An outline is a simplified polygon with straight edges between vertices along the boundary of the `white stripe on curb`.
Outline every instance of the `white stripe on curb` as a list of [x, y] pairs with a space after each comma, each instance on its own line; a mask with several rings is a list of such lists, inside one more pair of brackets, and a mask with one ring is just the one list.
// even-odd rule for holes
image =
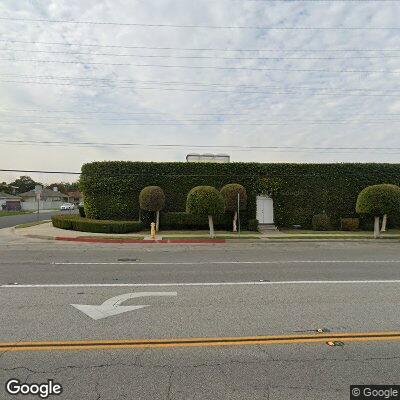
[[331, 281], [287, 281], [265, 282], [221, 282], [199, 283], [137, 283], [115, 284], [98, 284], [94, 283], [82, 284], [30, 284], [0, 285], [0, 288], [48, 288], [71, 287], [165, 287], [208, 286], [228, 286], [251, 285], [294, 285], [298, 284], [302, 285], [329, 284], [399, 284], [400, 280], [355, 280], [343, 281], [333, 280]]

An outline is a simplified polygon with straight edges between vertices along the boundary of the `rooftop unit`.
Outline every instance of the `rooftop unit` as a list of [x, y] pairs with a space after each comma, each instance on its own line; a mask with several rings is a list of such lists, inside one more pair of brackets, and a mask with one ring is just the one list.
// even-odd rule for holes
[[225, 163], [229, 163], [230, 161], [230, 156], [226, 154], [203, 154], [191, 153], [186, 156], [186, 161], [189, 162], [204, 162]]

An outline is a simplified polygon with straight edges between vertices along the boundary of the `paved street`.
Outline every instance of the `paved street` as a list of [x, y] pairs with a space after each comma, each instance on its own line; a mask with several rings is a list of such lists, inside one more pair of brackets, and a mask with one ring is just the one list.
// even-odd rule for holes
[[[397, 243], [309, 243], [231, 244], [207, 246], [158, 245], [76, 244], [2, 237], [0, 241], [0, 305], [2, 310], [0, 328], [0, 388], [10, 377], [29, 382], [43, 382], [50, 378], [63, 385], [62, 399], [298, 399], [349, 399], [349, 384], [400, 383], [400, 345], [398, 338], [400, 311], [400, 251]], [[334, 333], [338, 335], [371, 332], [394, 332], [388, 339], [357, 339], [352, 335], [339, 341], [338, 346], [327, 346], [328, 339], [317, 339]], [[0, 399], [20, 398], [1, 392]], [[255, 342], [254, 336], [267, 338], [265, 343]], [[221, 338], [210, 344], [208, 338]], [[189, 341], [199, 338], [195, 346]]]
[[[36, 213], [28, 214], [24, 214], [8, 216], [0, 217], [0, 229], [30, 222], [46, 220], [50, 219], [52, 215], [60, 214], [60, 211], [42, 211], [38, 214]], [[78, 211], [73, 211], [76, 212]]]

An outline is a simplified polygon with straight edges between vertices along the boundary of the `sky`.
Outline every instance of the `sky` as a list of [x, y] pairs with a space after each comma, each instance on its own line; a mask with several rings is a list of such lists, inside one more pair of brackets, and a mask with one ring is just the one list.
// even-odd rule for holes
[[[400, 3], [392, 1], [159, 0], [48, 1], [0, 0], [0, 169], [63, 171], [79, 172], [83, 163], [105, 160], [164, 161], [184, 161], [187, 153], [228, 153], [233, 161], [280, 162], [398, 162], [400, 151], [400, 43]], [[74, 181], [76, 176], [31, 174], [35, 179], [45, 182], [61, 180]], [[23, 173], [0, 172], [0, 181], [10, 181]]]

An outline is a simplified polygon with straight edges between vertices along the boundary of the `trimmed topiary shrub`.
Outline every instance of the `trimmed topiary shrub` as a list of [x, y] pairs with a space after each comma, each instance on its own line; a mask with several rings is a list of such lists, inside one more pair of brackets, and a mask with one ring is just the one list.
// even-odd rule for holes
[[186, 208], [187, 212], [198, 216], [203, 217], [207, 216], [208, 218], [210, 233], [210, 237], [214, 238], [214, 231], [213, 218], [220, 215], [224, 213], [225, 207], [224, 200], [221, 194], [218, 190], [213, 187], [209, 186], [197, 186], [190, 191], [187, 197]]
[[258, 224], [259, 226], [259, 223], [257, 219], [250, 219], [248, 222], [248, 230], [253, 231], [259, 231]]
[[364, 188], [359, 194], [356, 205], [356, 213], [374, 216], [374, 238], [378, 238], [380, 235], [380, 217], [383, 217], [383, 225], [382, 230], [386, 230], [386, 221], [387, 215], [396, 216], [400, 214], [400, 187], [392, 184], [382, 184], [378, 185], [374, 185]]
[[143, 188], [139, 195], [139, 200], [140, 208], [147, 211], [151, 211], [156, 212], [156, 231], [160, 230], [159, 229], [159, 212], [164, 208], [165, 204], [165, 195], [162, 189], [158, 186], [148, 186]]
[[359, 225], [360, 223], [359, 218], [341, 218], [341, 230], [344, 231], [356, 231], [359, 229]]
[[328, 215], [324, 213], [320, 213], [322, 214], [317, 214], [313, 216], [312, 221], [312, 226], [313, 230], [318, 231], [326, 231], [330, 230], [330, 220]]
[[236, 183], [231, 183], [233, 184], [228, 184], [222, 187], [221, 192], [225, 202], [225, 209], [233, 213], [233, 232], [237, 232], [237, 220], [238, 210], [246, 209], [247, 203], [247, 193], [245, 188], [241, 185]]
[[138, 232], [142, 230], [142, 224], [137, 221], [123, 221], [101, 220], [96, 220], [84, 218], [76, 215], [57, 215], [52, 217], [53, 226], [58, 228], [79, 231], [97, 233], [115, 233], [113, 234], [123, 233]]

